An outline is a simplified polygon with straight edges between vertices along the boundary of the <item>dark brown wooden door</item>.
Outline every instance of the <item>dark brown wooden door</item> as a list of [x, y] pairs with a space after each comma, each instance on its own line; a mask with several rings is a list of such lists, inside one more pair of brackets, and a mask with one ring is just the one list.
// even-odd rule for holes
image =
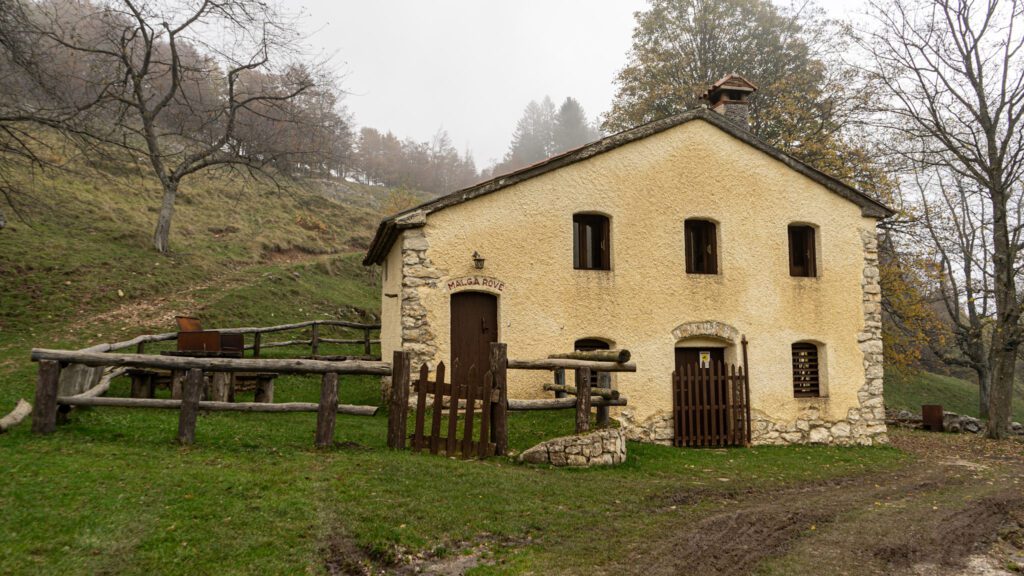
[[490, 360], [490, 343], [498, 341], [497, 308], [497, 297], [490, 294], [475, 292], [461, 292], [451, 296], [451, 382], [456, 383], [468, 382], [471, 368], [475, 367], [475, 377], [481, 380], [489, 368]]
[[695, 366], [700, 363], [700, 353], [705, 352], [710, 354], [710, 361], [716, 364], [720, 363], [724, 363], [724, 348], [715, 348], [683, 347], [675, 349], [675, 366], [677, 370], [686, 365]]

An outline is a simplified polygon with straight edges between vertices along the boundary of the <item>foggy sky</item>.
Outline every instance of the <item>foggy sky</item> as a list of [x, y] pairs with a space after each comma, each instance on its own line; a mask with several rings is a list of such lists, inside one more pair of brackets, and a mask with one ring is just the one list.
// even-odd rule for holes
[[[644, 0], [304, 0], [305, 21], [314, 32], [310, 43], [332, 57], [345, 76], [343, 86], [351, 94], [344, 100], [358, 125], [393, 131], [398, 137], [428, 140], [440, 128], [447, 130], [457, 148], [471, 150], [480, 169], [503, 157], [516, 122], [528, 101], [550, 95], [557, 105], [568, 95], [580, 100], [591, 119], [608, 110], [614, 94], [613, 77], [624, 64], [631, 40], [635, 11], [646, 8]], [[861, 10], [863, 0], [818, 0], [834, 17], [846, 17]]]

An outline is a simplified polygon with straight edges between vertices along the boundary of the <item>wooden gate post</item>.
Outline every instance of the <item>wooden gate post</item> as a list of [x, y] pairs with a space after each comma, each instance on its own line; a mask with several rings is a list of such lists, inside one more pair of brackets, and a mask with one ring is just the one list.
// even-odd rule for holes
[[325, 373], [322, 378], [322, 385], [318, 412], [315, 444], [317, 448], [330, 448], [333, 444], [334, 432], [338, 403], [338, 373]]
[[576, 434], [589, 431], [590, 427], [591, 393], [590, 372], [590, 368], [584, 367], [576, 369], [576, 387], [577, 391], [576, 414]]
[[391, 392], [388, 404], [389, 409], [387, 447], [394, 449], [404, 449], [406, 444], [408, 403], [410, 378], [410, 359], [408, 353], [397, 349], [393, 355]]
[[744, 333], [741, 340], [743, 361], [743, 378], [744, 388], [745, 410], [745, 445], [750, 445], [751, 439], [751, 404], [749, 378], [748, 357], [748, 342]]
[[490, 417], [491, 433], [491, 438], [495, 445], [495, 455], [503, 455], [507, 453], [508, 445], [507, 410], [508, 403], [507, 380], [507, 344], [494, 341], [491, 345], [490, 356], [490, 371], [492, 375], [493, 390], [497, 392], [498, 401], [490, 404], [491, 413]]
[[61, 367], [59, 362], [55, 361], [41, 360], [39, 364], [39, 368], [32, 422], [32, 431], [37, 434], [52, 434], [56, 429], [57, 407], [57, 399]]
[[179, 417], [178, 443], [184, 445], [192, 445], [195, 440], [195, 430], [200, 398], [204, 381], [204, 375], [202, 369], [195, 368], [188, 370], [184, 382]]

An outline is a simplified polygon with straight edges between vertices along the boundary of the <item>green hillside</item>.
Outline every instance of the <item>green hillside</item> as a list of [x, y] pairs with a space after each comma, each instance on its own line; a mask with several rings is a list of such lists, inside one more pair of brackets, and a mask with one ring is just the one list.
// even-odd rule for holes
[[209, 325], [276, 324], [319, 317], [365, 320], [377, 315], [379, 295], [369, 271], [359, 262], [390, 193], [387, 189], [334, 181], [256, 181], [225, 172], [211, 172], [188, 180], [181, 191], [171, 234], [172, 254], [162, 257], [149, 246], [160, 191], [139, 167], [108, 164], [101, 170], [83, 165], [66, 172], [52, 170], [22, 173], [24, 220], [13, 219], [0, 233], [0, 412], [6, 412], [17, 397], [32, 398], [32, 368], [26, 353], [33, 346], [73, 347], [121, 339], [141, 333], [171, 331], [175, 314], [200, 315]]
[[[971, 382], [951, 376], [946, 376], [923, 371], [911, 374], [904, 374], [896, 372], [887, 372], [884, 391], [886, 407], [892, 409], [904, 409], [919, 414], [923, 404], [940, 404], [947, 411], [978, 417], [979, 413], [979, 396], [977, 385]], [[1014, 400], [1013, 408], [1014, 420], [1024, 419], [1024, 394], [1018, 386]]]

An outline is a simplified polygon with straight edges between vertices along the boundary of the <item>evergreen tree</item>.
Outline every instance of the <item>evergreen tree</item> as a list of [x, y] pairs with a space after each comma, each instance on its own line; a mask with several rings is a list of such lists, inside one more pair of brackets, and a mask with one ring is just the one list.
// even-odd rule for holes
[[555, 107], [550, 97], [546, 96], [541, 102], [532, 101], [526, 106], [523, 115], [517, 123], [509, 149], [501, 165], [501, 171], [505, 172], [516, 170], [545, 159], [551, 155], [554, 147], [553, 136], [555, 117]]
[[584, 145], [601, 137], [598, 130], [588, 122], [585, 112], [581, 104], [575, 99], [568, 96], [561, 106], [554, 119], [552, 152], [557, 154]]

